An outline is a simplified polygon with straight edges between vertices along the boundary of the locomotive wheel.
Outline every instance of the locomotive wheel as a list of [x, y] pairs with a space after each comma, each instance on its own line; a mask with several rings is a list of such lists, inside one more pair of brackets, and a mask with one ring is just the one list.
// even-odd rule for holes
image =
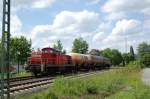
[[33, 73], [33, 74], [36, 78], [38, 75], [37, 71], [35, 70]]
[[36, 77], [37, 77], [37, 73], [35, 72], [32, 74]]
[[77, 73], [77, 67], [75, 65], [74, 69], [74, 73]]

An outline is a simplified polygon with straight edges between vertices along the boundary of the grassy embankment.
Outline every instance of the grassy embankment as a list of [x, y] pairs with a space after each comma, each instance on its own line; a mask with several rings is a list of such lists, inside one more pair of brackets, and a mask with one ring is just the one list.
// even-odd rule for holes
[[71, 79], [73, 80], [64, 79], [63, 77], [59, 77], [57, 78], [59, 79], [55, 80], [54, 85], [50, 87], [47, 91], [40, 93], [32, 95], [29, 99], [150, 99], [150, 87], [146, 86], [141, 80], [141, 69], [135, 65], [138, 65], [136, 64], [132, 64], [136, 67], [130, 67], [123, 69], [113, 70], [99, 74], [93, 76], [77, 79]]

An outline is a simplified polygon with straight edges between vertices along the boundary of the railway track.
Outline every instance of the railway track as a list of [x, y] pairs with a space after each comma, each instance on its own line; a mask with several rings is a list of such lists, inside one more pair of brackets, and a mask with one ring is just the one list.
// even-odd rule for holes
[[[33, 76], [24, 76], [26, 77], [22, 77], [10, 78], [9, 82], [10, 81], [11, 82], [22, 81], [22, 80], [26, 80], [31, 79], [36, 77]], [[5, 81], [7, 80], [5, 79], [4, 79]]]
[[[54, 81], [56, 77], [52, 76], [50, 76], [48, 77], [35, 78], [30, 77], [32, 78], [28, 77], [30, 78], [21, 78], [21, 79], [20, 81], [18, 77], [16, 80], [11, 80], [10, 85], [10, 94], [12, 98], [12, 99], [16, 99], [17, 98], [13, 98], [17, 96], [28, 95], [30, 93], [36, 92], [41, 90], [43, 89], [47, 89], [48, 86], [53, 84]], [[100, 71], [95, 71], [85, 72], [81, 72], [77, 74], [66, 74], [64, 75], [65, 79], [71, 79], [80, 78], [88, 76], [97, 74], [98, 72], [103, 73], [105, 71], [109, 71], [107, 70], [102, 70]]]

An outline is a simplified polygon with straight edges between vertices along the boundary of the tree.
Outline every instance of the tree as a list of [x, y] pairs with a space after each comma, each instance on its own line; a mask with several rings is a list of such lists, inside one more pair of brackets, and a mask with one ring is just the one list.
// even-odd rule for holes
[[111, 59], [112, 57], [111, 52], [112, 54], [112, 52], [110, 48], [106, 48], [106, 49], [100, 51], [100, 54], [106, 57]]
[[27, 57], [28, 58], [31, 51], [31, 40], [29, 41], [23, 36], [19, 37], [17, 37], [11, 38], [10, 45], [10, 58], [13, 63], [18, 63], [18, 71], [19, 69], [19, 64], [23, 64], [27, 61]]
[[138, 54], [140, 57], [140, 59], [141, 63], [142, 63], [146, 66], [148, 66], [146, 67], [150, 66], [150, 44], [149, 44], [145, 42], [142, 42], [144, 43], [139, 44], [138, 48], [137, 51], [138, 49]]
[[119, 65], [122, 61], [122, 56], [120, 52], [118, 50], [114, 49], [106, 48], [108, 49], [101, 50], [100, 53], [103, 54], [101, 55], [110, 59], [113, 65]]
[[133, 61], [133, 57], [131, 53], [123, 53], [122, 55], [123, 61], [123, 65], [125, 65], [129, 63], [131, 61]]
[[132, 62], [133, 61], [135, 60], [135, 56], [133, 47], [131, 46], [130, 45], [130, 50], [131, 58], [130, 56]]
[[63, 46], [60, 40], [59, 39], [56, 43], [56, 44], [53, 45], [53, 48], [58, 50], [62, 52], [63, 50]]
[[135, 60], [135, 56], [134, 51], [132, 46], [130, 46], [130, 52], [128, 53], [124, 53], [122, 54], [123, 60], [123, 65], [125, 65], [129, 63], [130, 62]]
[[62, 54], [66, 54], [66, 50], [64, 50], [63, 49]]
[[88, 43], [84, 40], [82, 39], [84, 38], [78, 37], [80, 38], [76, 38], [73, 43], [72, 52], [84, 54], [86, 54], [88, 50]]
[[92, 55], [100, 56], [100, 51], [96, 49], [93, 49], [88, 53]]

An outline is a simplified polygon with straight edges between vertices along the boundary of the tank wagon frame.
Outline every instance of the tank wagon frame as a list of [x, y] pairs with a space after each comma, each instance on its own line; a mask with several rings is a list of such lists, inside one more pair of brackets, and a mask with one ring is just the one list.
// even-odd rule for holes
[[99, 68], [97, 69], [109, 68], [111, 64], [110, 60], [107, 58], [100, 56], [88, 55], [86, 54], [70, 53], [66, 55], [61, 53], [61, 52], [52, 48], [44, 48], [41, 50], [37, 51], [33, 51], [28, 59], [28, 63], [27, 70], [31, 71], [35, 76], [38, 74], [48, 74], [55, 73], [60, 72], [58, 73], [69, 72], [77, 72], [79, 70], [84, 69], [88, 70], [93, 69]]

